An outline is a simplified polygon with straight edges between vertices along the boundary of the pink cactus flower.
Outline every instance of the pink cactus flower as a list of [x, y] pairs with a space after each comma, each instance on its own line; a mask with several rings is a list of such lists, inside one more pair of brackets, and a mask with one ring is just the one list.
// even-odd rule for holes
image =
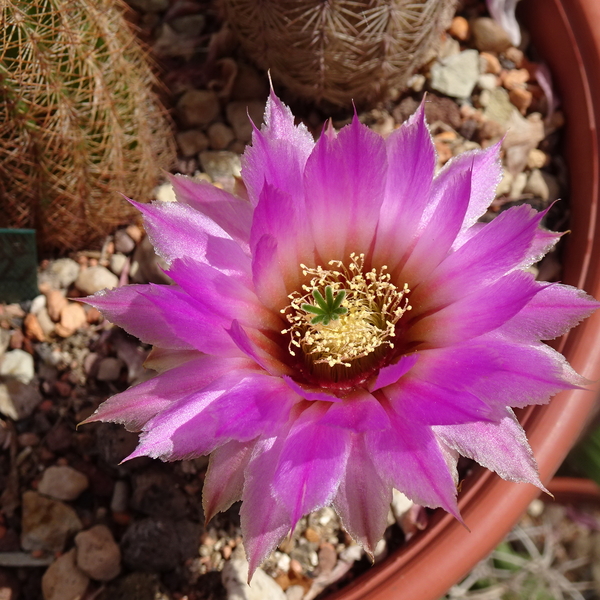
[[272, 93], [266, 105], [265, 123], [244, 154], [242, 175], [248, 198], [236, 197], [209, 184], [178, 176], [172, 180], [178, 203], [138, 204], [150, 239], [167, 264], [174, 285], [133, 285], [98, 293], [87, 300], [113, 322], [154, 347], [149, 362], [159, 375], [107, 400], [88, 421], [112, 421], [141, 432], [138, 448], [128, 458], [147, 456], [170, 461], [212, 453], [202, 496], [206, 519], [242, 499], [241, 522], [251, 574], [305, 514], [330, 504], [335, 508], [348, 532], [371, 554], [384, 533], [393, 487], [424, 507], [442, 507], [458, 519], [456, 462], [459, 454], [473, 459], [508, 480], [542, 486], [526, 437], [510, 408], [545, 403], [558, 391], [586, 384], [559, 354], [540, 341], [562, 335], [600, 305], [575, 287], [537, 282], [527, 269], [555, 244], [561, 235], [541, 228], [542, 215], [525, 204], [505, 211], [489, 224], [477, 222], [493, 199], [501, 174], [498, 146], [460, 155], [434, 177], [436, 157], [422, 107], [385, 140], [355, 119], [338, 133], [329, 126], [316, 143], [303, 125], [295, 126], [292, 112]]

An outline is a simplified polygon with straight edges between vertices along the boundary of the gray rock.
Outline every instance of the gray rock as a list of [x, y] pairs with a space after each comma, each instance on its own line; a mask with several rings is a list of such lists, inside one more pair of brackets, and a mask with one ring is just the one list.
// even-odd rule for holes
[[487, 100], [483, 115], [488, 119], [505, 126], [510, 119], [515, 108], [510, 101], [508, 93], [506, 90], [500, 87], [497, 87], [491, 90], [486, 90], [487, 96]]
[[492, 52], [499, 53], [503, 52], [512, 45], [509, 36], [503, 28], [493, 19], [486, 17], [480, 17], [471, 21], [470, 25], [471, 29], [471, 33], [475, 47], [480, 51]]
[[264, 101], [252, 100], [250, 101], [238, 101], [230, 102], [226, 108], [226, 113], [227, 119], [233, 130], [237, 139], [243, 142], [247, 143], [251, 141], [253, 128], [252, 121], [256, 127], [260, 128], [263, 121], [265, 106]]
[[113, 357], [105, 357], [99, 361], [96, 377], [99, 381], [115, 381], [119, 379], [122, 368], [125, 366], [121, 359]]
[[61, 556], [47, 569], [42, 578], [42, 592], [44, 600], [80, 600], [83, 596], [89, 584], [89, 578], [76, 566], [76, 550], [72, 549], [67, 553]]
[[75, 282], [75, 287], [84, 294], [90, 295], [104, 289], [111, 289], [117, 287], [119, 282], [118, 278], [106, 268], [100, 265], [95, 265], [82, 270], [77, 278]]
[[228, 126], [220, 122], [211, 124], [207, 131], [210, 144], [210, 147], [214, 150], [225, 150], [236, 137], [233, 130]]
[[508, 131], [503, 141], [502, 146], [505, 152], [505, 163], [508, 170], [515, 175], [523, 171], [526, 167], [529, 154], [532, 149], [537, 147], [539, 143], [545, 138], [544, 124], [539, 113], [532, 113], [526, 119], [521, 115], [517, 109], [514, 109], [508, 122]]
[[83, 528], [82, 523], [73, 509], [62, 502], [47, 498], [34, 491], [29, 490], [24, 493], [22, 499], [22, 522], [21, 547], [27, 551], [40, 550], [50, 552], [62, 552], [68, 539]]
[[14, 349], [4, 354], [0, 361], [0, 377], [16, 379], [26, 385], [32, 381], [35, 375], [34, 362], [32, 355], [25, 351], [18, 349]]
[[135, 242], [127, 233], [125, 229], [120, 229], [115, 232], [114, 238], [115, 250], [120, 253], [127, 254], [131, 253], [135, 247]]
[[477, 82], [477, 86], [483, 90], [487, 90], [491, 91], [498, 87], [496, 74], [488, 73], [484, 73], [479, 76]]
[[202, 169], [215, 181], [226, 179], [233, 177], [239, 177], [241, 174], [241, 163], [240, 156], [236, 153], [225, 151], [209, 151], [200, 153], [199, 158]]
[[49, 267], [41, 272], [38, 277], [38, 284], [46, 283], [53, 289], [66, 289], [74, 282], [78, 275], [81, 266], [74, 260], [67, 258], [60, 258], [50, 263]]
[[38, 492], [59, 500], [69, 501], [74, 500], [89, 486], [89, 481], [87, 476], [79, 471], [68, 466], [49, 466], [44, 472], [38, 486]]
[[198, 524], [188, 521], [175, 521], [168, 519], [156, 519], [149, 518], [133, 522], [126, 531], [121, 542], [121, 547], [124, 564], [133, 570], [146, 571], [168, 571], [175, 568], [188, 558], [196, 555], [198, 551], [200, 529]]
[[199, 129], [189, 129], [189, 130], [178, 133], [176, 137], [177, 143], [181, 152], [184, 157], [191, 157], [209, 148], [209, 138]]
[[219, 101], [216, 93], [210, 90], [189, 90], [183, 94], [177, 103], [176, 107], [184, 126], [189, 127], [207, 126], [218, 118], [220, 111]]
[[149, 238], [146, 235], [138, 245], [133, 255], [130, 276], [133, 283], [146, 283], [150, 282], [160, 284], [168, 284], [173, 282], [162, 270], [168, 268], [165, 260], [156, 254]]
[[461, 98], [465, 98], [469, 97], [475, 86], [479, 77], [479, 56], [476, 50], [470, 49], [437, 62], [431, 67], [431, 79], [430, 84], [433, 89], [452, 97]]
[[110, 581], [119, 575], [121, 570], [121, 554], [119, 546], [115, 541], [110, 530], [105, 525], [97, 525], [88, 530], [78, 533], [75, 539], [77, 550], [77, 566], [87, 575], [93, 579], [100, 581]]
[[7, 378], [4, 383], [0, 383], [0, 413], [1, 413], [15, 420], [19, 420], [30, 416], [42, 400], [37, 381], [27, 384], [23, 383], [17, 379]]
[[114, 253], [110, 258], [110, 269], [113, 273], [119, 277], [123, 271], [128, 259], [124, 254], [118, 253]]
[[234, 552], [231, 559], [225, 563], [222, 573], [222, 582], [227, 592], [227, 600], [287, 600], [286, 594], [273, 578], [260, 568], [257, 568], [254, 574], [250, 585], [247, 583], [249, 566], [242, 548], [239, 545]]

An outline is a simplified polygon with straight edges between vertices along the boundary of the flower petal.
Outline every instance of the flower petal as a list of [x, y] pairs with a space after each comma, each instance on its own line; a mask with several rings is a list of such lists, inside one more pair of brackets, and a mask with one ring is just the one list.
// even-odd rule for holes
[[286, 508], [293, 527], [304, 514], [330, 504], [343, 474], [348, 454], [348, 433], [343, 430], [336, 430], [334, 435], [331, 428], [320, 424], [319, 421], [329, 405], [314, 402], [309, 405], [294, 422], [282, 447], [280, 459], [273, 480], [273, 487], [280, 502]]
[[315, 387], [311, 387], [305, 384], [299, 384], [290, 377], [284, 374], [283, 379], [290, 388], [304, 399], [310, 401], [342, 402], [344, 400], [334, 394], [328, 392], [323, 388]]
[[211, 454], [208, 469], [204, 481], [202, 496], [202, 501], [205, 517], [207, 522], [219, 512], [227, 510], [233, 503], [241, 499], [244, 482], [244, 472], [253, 451], [253, 444], [231, 441], [218, 448]]
[[536, 463], [524, 431], [511, 411], [507, 408], [507, 415], [499, 422], [481, 422], [441, 426], [437, 426], [433, 428], [436, 435], [450, 447], [455, 449], [463, 455], [476, 461], [483, 466], [495, 472], [503, 478], [510, 481], [531, 483], [542, 490], [546, 491], [540, 480]]
[[121, 327], [144, 342], [168, 349], [196, 349], [202, 352], [223, 356], [239, 356], [239, 351], [223, 328], [227, 323], [203, 314], [200, 306], [186, 294], [176, 287], [151, 284], [147, 285], [132, 285], [98, 293], [83, 300], [101, 311], [109, 321]]
[[325, 134], [320, 137], [306, 164], [304, 187], [306, 206], [317, 251], [324, 265], [331, 260], [346, 260], [351, 252], [360, 252], [370, 248], [377, 225], [385, 185], [387, 164], [384, 142], [380, 136], [363, 125], [355, 117], [350, 125], [343, 128], [336, 137]]
[[374, 381], [370, 383], [368, 388], [370, 392], [373, 392], [391, 384], [395, 383], [413, 367], [419, 358], [419, 354], [414, 354], [402, 356], [398, 362], [381, 368]]
[[352, 434], [351, 438], [349, 458], [346, 464], [346, 470], [333, 501], [334, 508], [340, 516], [344, 527], [352, 537], [362, 545], [372, 558], [378, 541], [382, 538], [387, 525], [387, 517], [392, 499], [392, 487], [380, 477], [373, 461], [370, 448], [366, 445], [364, 435]]
[[356, 432], [364, 432], [370, 430], [378, 430], [389, 429], [391, 424], [386, 412], [378, 401], [370, 394], [364, 390], [357, 389], [346, 397], [339, 403], [332, 404], [320, 421], [321, 424], [344, 429], [349, 429]]
[[407, 251], [411, 246], [428, 202], [436, 161], [433, 143], [425, 120], [424, 103], [401, 127], [390, 134], [386, 141], [386, 147], [388, 166], [385, 194], [381, 206], [375, 243], [372, 254], [373, 264], [386, 264], [392, 272], [399, 261], [403, 261]]
[[178, 175], [172, 175], [170, 180], [177, 198], [179, 202], [190, 206], [203, 214], [229, 234], [237, 243], [243, 246], [245, 250], [249, 250], [250, 231], [252, 223], [253, 209], [251, 204], [245, 200], [238, 198], [223, 190], [205, 181], [197, 181], [189, 177]]
[[264, 305], [274, 311], [278, 312], [285, 308], [289, 303], [288, 293], [285, 285], [280, 263], [276, 239], [269, 235], [263, 235], [258, 241], [254, 250], [252, 266], [254, 287], [257, 296]]

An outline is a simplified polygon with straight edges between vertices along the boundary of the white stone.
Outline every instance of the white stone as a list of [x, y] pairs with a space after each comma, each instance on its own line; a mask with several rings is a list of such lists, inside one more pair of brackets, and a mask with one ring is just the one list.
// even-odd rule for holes
[[32, 381], [35, 375], [34, 362], [33, 357], [26, 351], [19, 349], [14, 349], [4, 354], [0, 362], [0, 377], [16, 379], [26, 385]]
[[95, 265], [82, 270], [76, 280], [75, 285], [77, 289], [86, 294], [90, 295], [104, 289], [111, 289], [117, 287], [119, 282], [118, 278], [106, 268], [100, 265]]
[[30, 308], [29, 312], [37, 316], [40, 311], [46, 307], [46, 297], [44, 294], [40, 294], [33, 299]]
[[78, 533], [75, 539], [77, 550], [77, 565], [84, 573], [93, 579], [100, 581], [109, 581], [118, 576], [121, 570], [121, 554], [119, 546], [115, 541], [110, 530], [105, 525], [97, 525], [88, 530]]
[[43, 494], [59, 500], [71, 501], [77, 499], [82, 492], [89, 487], [89, 481], [86, 475], [68, 466], [50, 466], [44, 472], [38, 486], [38, 491]]
[[393, 494], [392, 501], [391, 505], [392, 511], [397, 522], [399, 522], [403, 515], [412, 507], [414, 503], [403, 494], [397, 490], [393, 488]]
[[257, 568], [254, 574], [250, 586], [247, 582], [249, 566], [241, 546], [238, 546], [234, 552], [231, 559], [225, 563], [222, 573], [222, 582], [227, 592], [227, 596], [228, 600], [287, 600], [286, 596], [281, 587], [266, 573], [261, 568]]
[[471, 94], [476, 84], [479, 77], [479, 55], [477, 51], [469, 49], [464, 51], [457, 55], [450, 56], [433, 64], [431, 71], [431, 79], [430, 84], [433, 89], [449, 96], [459, 98], [468, 98]]
[[52, 262], [49, 267], [49, 270], [56, 279], [61, 288], [66, 289], [76, 280], [81, 266], [74, 260], [67, 258], [61, 258]]
[[76, 550], [72, 549], [67, 553], [61, 556], [47, 569], [42, 578], [42, 591], [44, 600], [81, 600], [89, 584], [89, 578], [76, 566]]
[[480, 75], [477, 81], [477, 86], [483, 90], [494, 90], [497, 86], [497, 78], [495, 74], [489, 73], [485, 73]]
[[111, 256], [110, 261], [110, 269], [115, 275], [120, 276], [123, 270], [128, 259], [124, 254], [116, 253]]

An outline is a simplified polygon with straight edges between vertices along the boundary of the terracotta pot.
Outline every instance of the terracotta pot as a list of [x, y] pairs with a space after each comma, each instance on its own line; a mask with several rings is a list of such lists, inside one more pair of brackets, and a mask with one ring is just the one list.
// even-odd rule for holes
[[[549, 65], [567, 118], [566, 135], [566, 152], [570, 168], [572, 223], [564, 264], [564, 282], [583, 288], [600, 299], [599, 170], [599, 135], [595, 125], [600, 121], [600, 2], [596, 0], [522, 0], [521, 15], [540, 54]], [[465, 575], [502, 540], [539, 492], [533, 485], [507, 483], [492, 473], [481, 469], [466, 481], [458, 503], [470, 533], [448, 514], [438, 511], [427, 530], [381, 564], [374, 567], [346, 588], [330, 596], [330, 600], [397, 600], [436, 600]], [[530, 408], [520, 415], [539, 465], [542, 481], [548, 483], [582, 430], [594, 407], [596, 396], [595, 391], [575, 390], [557, 395], [548, 406]], [[600, 379], [600, 310], [589, 319], [555, 344], [578, 372], [591, 379]]]
[[[600, 486], [593, 481], [589, 479], [569, 477], [555, 477], [550, 482], [547, 487], [550, 492], [554, 497], [555, 501], [562, 504], [580, 504], [584, 503], [598, 505], [600, 504]], [[551, 497], [545, 495], [541, 498], [548, 503], [554, 502]]]

